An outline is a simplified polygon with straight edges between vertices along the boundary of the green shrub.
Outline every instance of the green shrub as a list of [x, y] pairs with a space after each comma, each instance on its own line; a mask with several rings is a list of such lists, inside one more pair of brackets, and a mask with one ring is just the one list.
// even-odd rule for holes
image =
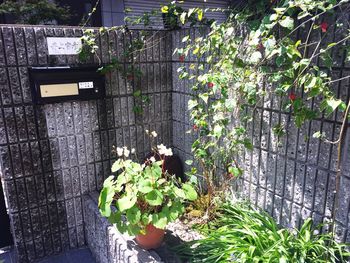
[[330, 234], [314, 234], [315, 230], [312, 226], [312, 219], [306, 220], [301, 228], [293, 231], [279, 227], [272, 217], [265, 212], [254, 209], [246, 204], [239, 203], [237, 204], [226, 204], [221, 207], [217, 215], [217, 219], [210, 224], [208, 228], [203, 228], [202, 232], [206, 237], [203, 239], [186, 243], [175, 248], [180, 257], [187, 258], [191, 262], [272, 262], [280, 263], [285, 262], [345, 262], [349, 255], [345, 250], [345, 245], [336, 243], [332, 238]]
[[60, 24], [66, 22], [71, 16], [69, 7], [65, 6], [60, 6], [53, 1], [45, 0], [25, 0], [23, 1], [1, 1], [0, 6], [0, 15], [4, 14], [8, 14], [12, 15], [14, 19], [17, 24], [29, 24], [33, 25], [40, 24], [52, 24], [52, 20], [57, 20]]

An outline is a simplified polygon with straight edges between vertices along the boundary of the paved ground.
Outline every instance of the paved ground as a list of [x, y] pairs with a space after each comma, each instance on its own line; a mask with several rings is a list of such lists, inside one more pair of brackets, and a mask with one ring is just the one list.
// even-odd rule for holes
[[[95, 260], [94, 260], [90, 251], [88, 248], [79, 248], [81, 249], [76, 249], [68, 251], [59, 255], [52, 256], [48, 258], [43, 259], [37, 262], [38, 263], [95, 263]], [[0, 249], [0, 263], [15, 263], [14, 259], [12, 255], [11, 251], [5, 251]]]
[[2, 249], [0, 249], [0, 263], [15, 263], [15, 262], [12, 256], [12, 251], [10, 249], [6, 248]]

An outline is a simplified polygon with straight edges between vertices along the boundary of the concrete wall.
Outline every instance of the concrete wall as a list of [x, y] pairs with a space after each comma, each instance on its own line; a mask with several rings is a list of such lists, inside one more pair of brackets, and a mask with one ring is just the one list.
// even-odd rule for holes
[[[77, 101], [39, 105], [33, 103], [29, 84], [28, 67], [39, 66], [80, 65], [76, 56], [47, 56], [46, 36], [81, 36], [82, 32], [79, 28], [32, 27], [0, 26], [0, 146], [1, 176], [9, 211], [16, 250], [19, 256], [19, 262], [32, 261], [68, 249], [85, 245], [82, 205], [82, 196], [86, 193], [100, 189], [104, 178], [110, 175], [112, 145], [135, 147], [140, 157], [149, 150], [149, 142], [143, 129], [156, 130], [160, 136], [159, 141], [171, 146], [172, 135], [171, 116], [171, 90], [172, 82], [170, 58], [171, 44], [165, 32], [157, 32], [154, 36], [152, 45], [143, 54], [135, 54], [136, 65], [143, 72], [143, 76], [132, 81], [125, 80], [120, 72], [114, 72], [106, 76], [107, 97], [103, 100]], [[104, 64], [110, 60], [110, 53], [118, 57], [124, 67], [129, 66], [131, 61], [123, 61], [123, 51], [130, 38], [120, 33], [113, 32], [97, 41], [101, 49], [99, 54]], [[144, 106], [144, 115], [138, 115], [133, 112], [135, 101], [132, 94], [135, 88], [142, 88], [143, 92], [149, 95], [150, 103]], [[97, 59], [92, 58], [85, 64], [96, 65]], [[139, 32], [133, 31], [133, 37], [137, 37]]]

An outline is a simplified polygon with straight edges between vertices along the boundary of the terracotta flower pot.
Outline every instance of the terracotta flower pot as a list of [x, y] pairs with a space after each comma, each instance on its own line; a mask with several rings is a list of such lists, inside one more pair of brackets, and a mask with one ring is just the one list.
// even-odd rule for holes
[[161, 244], [163, 240], [165, 232], [164, 230], [156, 228], [151, 224], [150, 224], [146, 226], [146, 234], [144, 235], [140, 234], [136, 236], [136, 241], [139, 245], [141, 247], [144, 249], [153, 249], [158, 248]]

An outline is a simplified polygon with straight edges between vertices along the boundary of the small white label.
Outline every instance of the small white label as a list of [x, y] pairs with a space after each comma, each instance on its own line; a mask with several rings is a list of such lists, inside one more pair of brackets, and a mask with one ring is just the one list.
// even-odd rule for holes
[[51, 55], [77, 55], [82, 45], [81, 38], [71, 37], [47, 37], [48, 54]]
[[94, 88], [93, 82], [92, 81], [90, 82], [79, 82], [79, 89], [90, 89]]

